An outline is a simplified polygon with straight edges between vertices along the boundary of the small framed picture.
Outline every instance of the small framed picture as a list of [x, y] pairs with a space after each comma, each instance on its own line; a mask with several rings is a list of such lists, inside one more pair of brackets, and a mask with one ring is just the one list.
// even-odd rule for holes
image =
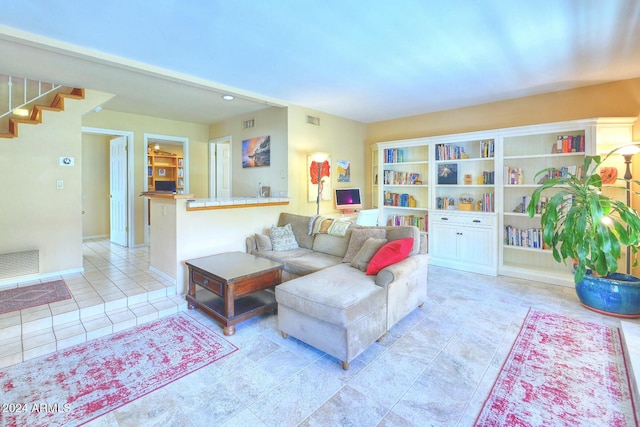
[[159, 168], [158, 171], [158, 176], [161, 177], [165, 177], [166, 175], [166, 169], [164, 168]]

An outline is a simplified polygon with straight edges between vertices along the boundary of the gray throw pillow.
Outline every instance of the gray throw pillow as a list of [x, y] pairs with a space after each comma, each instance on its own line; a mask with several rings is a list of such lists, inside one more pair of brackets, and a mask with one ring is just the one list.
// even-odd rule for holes
[[299, 248], [299, 247], [292, 229], [291, 224], [287, 224], [282, 227], [271, 226], [270, 237], [273, 251], [283, 251], [295, 249]]
[[258, 252], [259, 251], [268, 251], [272, 250], [272, 245], [270, 237], [263, 234], [260, 234], [256, 233], [255, 235], [255, 239]]
[[364, 243], [362, 247], [354, 257], [349, 266], [359, 269], [363, 272], [366, 272], [369, 263], [372, 258], [378, 251], [383, 245], [387, 243], [387, 239], [382, 239], [368, 238]]
[[353, 228], [347, 249], [342, 262], [350, 263], [362, 247], [368, 238], [383, 239], [386, 237], [386, 230], [379, 228]]

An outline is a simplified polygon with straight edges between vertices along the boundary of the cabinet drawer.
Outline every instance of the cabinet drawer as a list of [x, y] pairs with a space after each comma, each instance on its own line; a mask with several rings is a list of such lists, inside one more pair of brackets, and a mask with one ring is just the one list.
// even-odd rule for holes
[[446, 212], [433, 212], [428, 216], [433, 225], [440, 224], [461, 225], [468, 226], [491, 227], [495, 224], [495, 216], [491, 215], [475, 215], [471, 214], [467, 215], [453, 214]]
[[191, 275], [192, 281], [196, 284], [202, 286], [218, 295], [222, 296], [222, 285], [218, 282], [209, 277], [206, 276], [194, 270]]

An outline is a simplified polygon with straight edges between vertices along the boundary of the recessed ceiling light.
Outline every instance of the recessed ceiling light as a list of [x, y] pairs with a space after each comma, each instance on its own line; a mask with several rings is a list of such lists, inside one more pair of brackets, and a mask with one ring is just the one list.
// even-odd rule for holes
[[233, 95], [225, 94], [226, 95], [222, 95], [222, 98], [227, 101], [230, 101], [234, 99], [235, 97]]

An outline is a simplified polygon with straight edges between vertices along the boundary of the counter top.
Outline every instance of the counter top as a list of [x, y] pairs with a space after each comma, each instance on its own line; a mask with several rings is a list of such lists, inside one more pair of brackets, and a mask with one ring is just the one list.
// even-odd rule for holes
[[148, 191], [146, 192], [142, 192], [139, 196], [148, 197], [158, 198], [171, 199], [193, 199], [194, 195], [192, 194], [179, 194], [168, 191]]
[[226, 198], [192, 199], [187, 201], [187, 211], [238, 208], [255, 207], [279, 205], [288, 205], [291, 199], [284, 197], [232, 197], [230, 198]]

